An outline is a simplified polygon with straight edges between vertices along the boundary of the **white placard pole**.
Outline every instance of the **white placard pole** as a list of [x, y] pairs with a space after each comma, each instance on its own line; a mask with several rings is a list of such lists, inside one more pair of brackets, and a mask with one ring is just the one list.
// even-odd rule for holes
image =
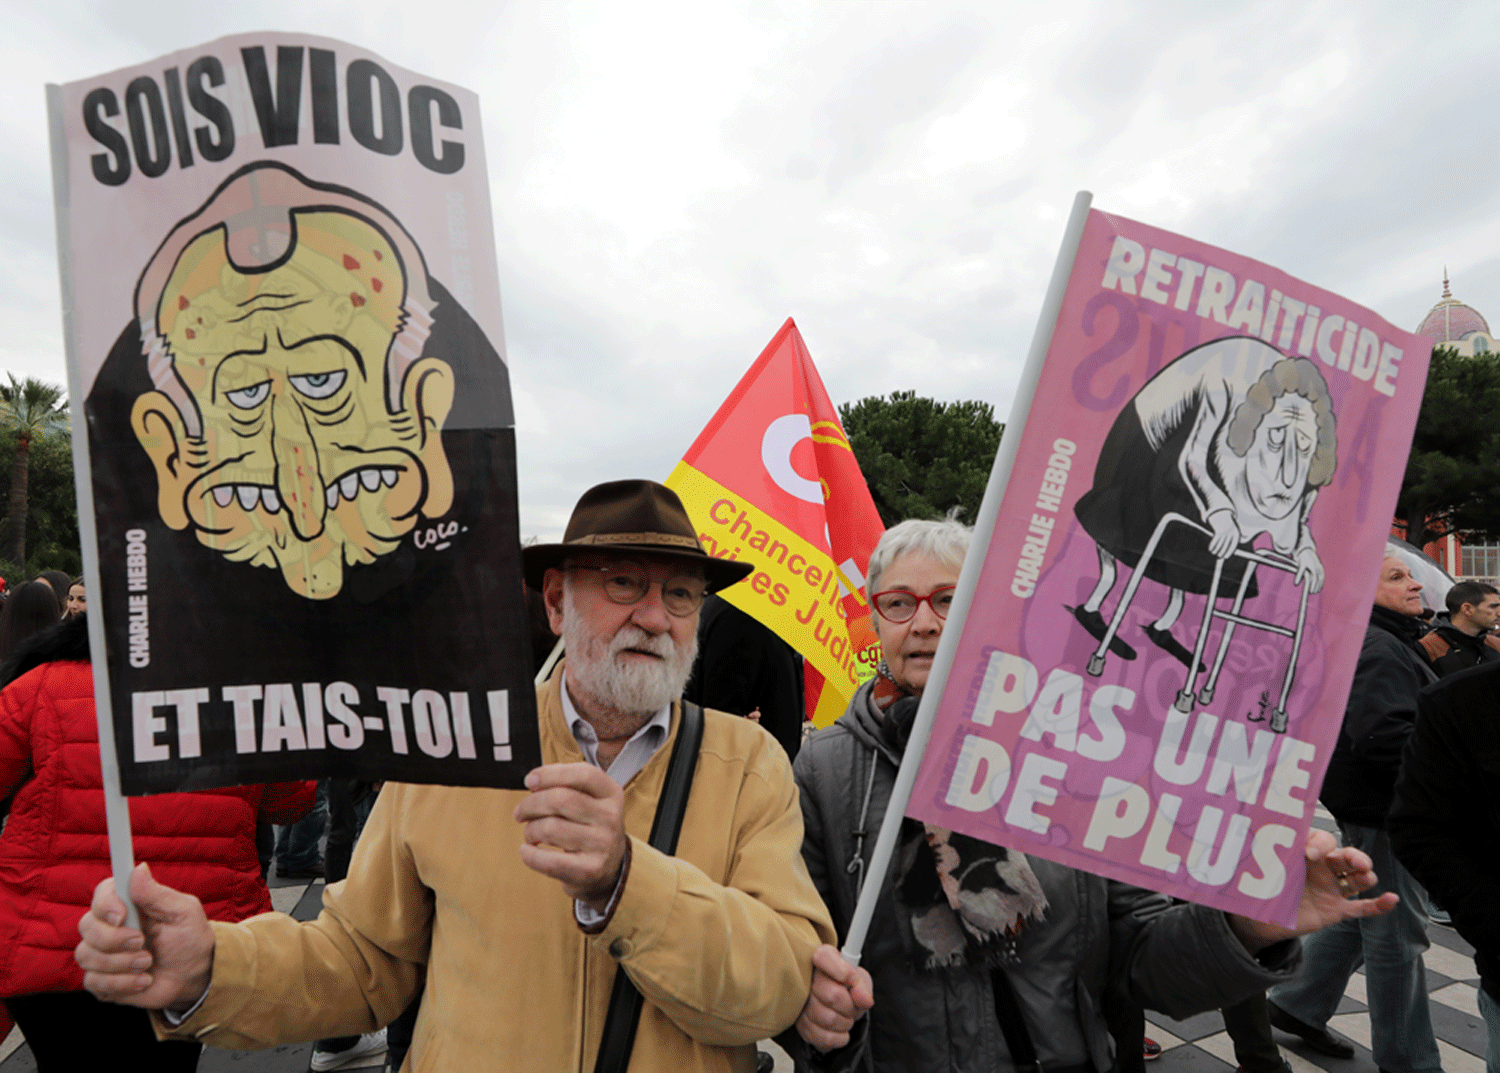
[[1020, 444], [1081, 240], [1093, 196], [1086, 190], [1076, 195], [1011, 411], [975, 524], [973, 541], [957, 583], [953, 601], [872, 854], [842, 952], [847, 961], [858, 965], [878, 895], [883, 885], [915, 781], [984, 561], [1008, 479]]
[[116, 889], [127, 909], [127, 926], [139, 927], [138, 913], [127, 892], [134, 861], [127, 799], [122, 794], [113, 719], [104, 624], [104, 614], [87, 421], [84, 409], [89, 387], [81, 381], [74, 323], [76, 304], [71, 269], [69, 165], [61, 87], [50, 83], [46, 88], [52, 154], [54, 197], [64, 336], [68, 370], [72, 449], [77, 499], [79, 533], [89, 607], [87, 618], [104, 798], [112, 872]]
[[535, 677], [535, 684], [540, 685], [549, 679], [556, 665], [564, 654], [564, 644], [560, 637]]

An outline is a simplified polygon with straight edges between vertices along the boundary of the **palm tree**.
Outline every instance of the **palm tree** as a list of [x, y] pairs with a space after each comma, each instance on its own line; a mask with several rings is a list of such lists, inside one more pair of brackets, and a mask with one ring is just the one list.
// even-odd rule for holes
[[69, 420], [64, 388], [29, 377], [19, 382], [13, 374], [8, 374], [9, 385], [0, 385], [0, 427], [15, 432], [16, 448], [10, 492], [8, 514], [10, 560], [24, 570], [28, 492], [29, 457], [32, 442], [69, 429]]

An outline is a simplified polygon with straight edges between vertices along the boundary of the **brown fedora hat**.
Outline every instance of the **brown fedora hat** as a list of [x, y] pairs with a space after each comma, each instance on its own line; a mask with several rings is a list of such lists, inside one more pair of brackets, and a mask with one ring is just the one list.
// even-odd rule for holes
[[522, 549], [524, 575], [528, 585], [541, 590], [545, 570], [558, 566], [568, 555], [583, 552], [645, 553], [678, 557], [698, 563], [704, 571], [709, 591], [716, 591], [743, 579], [755, 569], [748, 563], [711, 557], [704, 549], [679, 497], [669, 488], [648, 480], [623, 480], [600, 484], [588, 490], [579, 500], [567, 526], [562, 543], [534, 545]]

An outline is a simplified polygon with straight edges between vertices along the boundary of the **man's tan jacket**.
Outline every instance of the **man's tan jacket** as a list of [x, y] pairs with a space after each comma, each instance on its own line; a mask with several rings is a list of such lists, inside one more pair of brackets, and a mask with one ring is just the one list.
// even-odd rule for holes
[[[802, 818], [790, 765], [778, 743], [751, 721], [710, 711], [676, 857], [667, 857], [646, 844], [680, 719], [674, 707], [671, 735], [625, 789], [625, 819], [633, 860], [615, 912], [600, 934], [584, 934], [561, 884], [527, 868], [518, 857], [523, 828], [511, 816], [524, 791], [387, 784], [365, 828], [346, 880], [327, 889], [320, 918], [304, 924], [277, 913], [214, 928], [217, 946], [211, 987], [203, 1007], [173, 1031], [157, 1016], [157, 1031], [236, 1050], [373, 1031], [401, 1013], [425, 977], [425, 993], [406, 1070], [592, 1071], [616, 968], [623, 966], [646, 997], [630, 1069], [638, 1071], [753, 1070], [754, 1044], [794, 1022], [810, 990], [812, 954], [819, 942], [835, 942], [829, 917], [802, 863]], [[562, 717], [557, 674], [537, 691], [542, 749], [546, 764], [584, 760]]]

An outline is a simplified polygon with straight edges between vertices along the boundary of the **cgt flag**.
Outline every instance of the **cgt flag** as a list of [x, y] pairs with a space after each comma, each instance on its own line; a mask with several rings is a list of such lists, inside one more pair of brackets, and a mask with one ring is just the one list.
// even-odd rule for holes
[[814, 711], [814, 722], [825, 726], [841, 713], [858, 685], [872, 674], [880, 656], [864, 586], [869, 557], [884, 529], [836, 412], [794, 322], [789, 318], [701, 433], [666, 482], [681, 497], [711, 555], [755, 563], [757, 569], [746, 582], [723, 591], [724, 598], [770, 628], [802, 654], [824, 683]]

